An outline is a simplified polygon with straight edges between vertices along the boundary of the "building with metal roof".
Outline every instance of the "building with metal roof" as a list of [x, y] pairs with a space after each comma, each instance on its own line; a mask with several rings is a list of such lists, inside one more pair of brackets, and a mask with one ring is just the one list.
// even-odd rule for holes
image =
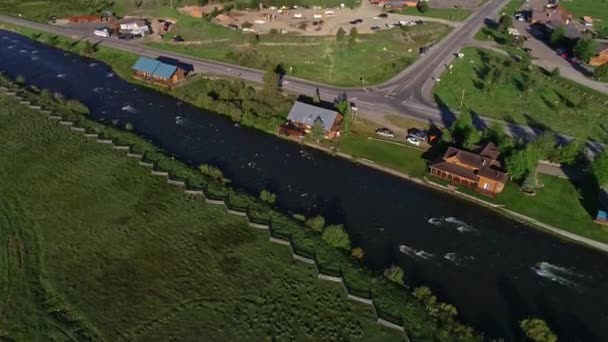
[[155, 83], [167, 86], [174, 85], [185, 78], [185, 71], [177, 66], [169, 64], [153, 59], [145, 57], [140, 57], [132, 68], [134, 71], [134, 77], [154, 82]]
[[320, 120], [322, 124], [327, 138], [330, 139], [339, 134], [341, 119], [342, 121], [342, 115], [335, 110], [331, 110], [301, 102], [297, 100], [294, 104], [287, 117], [288, 121], [299, 126], [307, 132], [311, 130], [316, 121]]

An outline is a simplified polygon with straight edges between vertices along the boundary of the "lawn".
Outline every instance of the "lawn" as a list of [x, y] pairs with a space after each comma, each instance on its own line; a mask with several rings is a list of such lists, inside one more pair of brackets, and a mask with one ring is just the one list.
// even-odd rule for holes
[[538, 190], [535, 196], [524, 195], [514, 183], [509, 183], [502, 194], [498, 196], [496, 202], [505, 204], [508, 209], [530, 216], [540, 221], [573, 233], [602, 242], [608, 242], [608, 230], [593, 222], [594, 217], [598, 204], [598, 188], [588, 177], [574, 182], [556, 177], [541, 174], [538, 179], [545, 186]]
[[0, 243], [6, 248], [0, 257], [0, 267], [4, 270], [0, 283], [2, 301], [0, 327], [5, 335], [14, 340], [120, 340], [181, 340], [196, 337], [208, 340], [252, 340], [354, 339], [383, 341], [401, 339], [398, 335], [377, 325], [368, 306], [347, 301], [340, 286], [319, 281], [313, 268], [293, 261], [287, 248], [269, 243], [266, 234], [250, 229], [242, 218], [227, 215], [222, 207], [207, 205], [166, 184], [163, 178], [155, 178], [133, 161], [105, 146], [94, 143], [5, 98], [0, 98], [0, 219]]
[[568, 10], [574, 14], [575, 18], [580, 18], [584, 16], [591, 16], [595, 20], [599, 20], [601, 22], [597, 23], [602, 26], [608, 26], [608, 0], [572, 0], [570, 1], [566, 1], [560, 2], [560, 5], [564, 7]]
[[453, 61], [453, 71], [444, 73], [441, 77], [441, 81], [434, 90], [437, 101], [455, 110], [459, 107], [464, 92], [464, 106], [470, 109], [477, 115], [499, 119], [504, 121], [543, 129], [547, 129], [585, 139], [591, 138], [603, 142], [608, 142], [607, 120], [602, 102], [608, 99], [601, 96], [601, 100], [583, 99], [581, 91], [599, 97], [596, 93], [581, 86], [573, 84], [558, 77], [548, 78], [534, 66], [530, 71], [525, 71], [521, 64], [499, 54], [484, 49], [466, 48], [462, 51], [466, 57]]
[[466, 19], [473, 11], [465, 9], [439, 8], [430, 8], [423, 13], [419, 12], [415, 7], [407, 7], [395, 12], [396, 13], [415, 16], [428, 17], [437, 18], [455, 21], [462, 21]]
[[258, 41], [255, 35], [233, 31], [205, 21], [181, 15], [168, 9], [160, 10], [155, 15], [176, 18], [178, 22], [170, 33], [182, 36], [190, 45], [173, 44], [169, 41], [150, 43], [154, 47], [200, 57], [262, 69], [270, 65], [283, 64], [288, 75], [305, 79], [341, 86], [361, 86], [361, 77], [366, 85], [378, 83], [388, 79], [414, 62], [418, 55], [418, 48], [433, 41], [437, 41], [447, 34], [449, 28], [445, 25], [430, 23], [411, 28], [387, 30], [372, 34], [359, 34], [354, 45], [349, 46], [347, 37], [339, 44], [334, 36], [318, 37], [307, 37], [294, 34], [281, 35], [277, 34], [260, 35]]
[[[394, 138], [383, 138], [374, 134], [374, 129], [378, 126], [362, 120], [358, 120], [353, 126], [349, 135], [340, 139], [337, 143], [339, 151], [353, 156], [358, 159], [367, 159], [379, 165], [393, 169], [415, 177], [422, 177], [427, 174], [427, 169], [426, 162], [423, 158], [424, 151], [414, 146], [408, 146], [403, 136], [398, 135]], [[420, 123], [417, 121], [415, 126], [410, 125], [406, 127], [421, 127]]]

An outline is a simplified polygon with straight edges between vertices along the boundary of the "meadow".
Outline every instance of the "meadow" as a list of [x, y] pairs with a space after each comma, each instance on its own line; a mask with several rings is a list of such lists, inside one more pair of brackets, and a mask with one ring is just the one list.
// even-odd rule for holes
[[[549, 130], [584, 139], [592, 139], [603, 142], [608, 142], [607, 123], [604, 113], [605, 106], [601, 104], [608, 99], [582, 86], [574, 84], [556, 76], [550, 77], [543, 71], [510, 58], [488, 50], [472, 48], [462, 49], [465, 57], [454, 61], [452, 71], [445, 71], [434, 90], [436, 101], [457, 111], [462, 100], [463, 106], [480, 116], [499, 119], [511, 123], [528, 126], [538, 129]], [[587, 93], [587, 98], [583, 98], [582, 93]], [[595, 99], [590, 99], [588, 95], [593, 95]]]
[[[233, 31], [210, 22], [182, 15], [168, 8], [153, 11], [155, 16], [174, 18], [177, 22], [162, 42], [148, 43], [154, 47], [189, 55], [242, 65], [259, 69], [282, 64], [287, 75], [340, 86], [357, 86], [362, 84], [367, 85], [379, 83], [388, 79], [407, 67], [417, 59], [419, 48], [444, 37], [449, 31], [448, 26], [434, 23], [429, 23], [411, 28], [395, 29], [382, 31], [372, 34], [359, 34], [353, 44], [349, 44], [348, 27], [345, 40], [338, 42], [335, 36], [308, 37], [295, 34], [277, 34], [257, 35]], [[170, 41], [174, 34], [180, 36], [191, 44], [175, 44]]]

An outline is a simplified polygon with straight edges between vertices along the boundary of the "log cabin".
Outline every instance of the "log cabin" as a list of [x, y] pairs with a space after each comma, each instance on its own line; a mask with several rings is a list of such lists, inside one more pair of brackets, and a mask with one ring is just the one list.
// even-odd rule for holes
[[161, 62], [157, 60], [144, 57], [140, 57], [139, 59], [132, 68], [134, 71], [133, 78], [139, 79], [151, 82], [160, 85], [170, 87], [175, 85], [185, 79], [185, 71], [177, 66]]
[[493, 143], [488, 143], [484, 148], [477, 148], [471, 151], [450, 147], [440, 160], [430, 164], [430, 174], [441, 178], [450, 181], [451, 184], [463, 186], [474, 189], [475, 191], [488, 196], [493, 197], [502, 192], [507, 181], [508, 177], [506, 173], [500, 171], [501, 165], [498, 160], [499, 152]]
[[310, 133], [315, 122], [315, 121], [320, 120], [323, 125], [325, 135], [325, 139], [332, 139], [340, 135], [340, 129], [343, 116], [335, 110], [331, 110], [297, 101], [294, 104], [287, 117], [288, 122], [287, 124], [292, 125], [300, 129], [306, 133]]

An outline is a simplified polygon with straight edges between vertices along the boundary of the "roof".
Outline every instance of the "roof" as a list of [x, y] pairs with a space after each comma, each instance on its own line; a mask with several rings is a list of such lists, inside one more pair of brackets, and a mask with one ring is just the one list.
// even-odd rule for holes
[[145, 21], [141, 19], [131, 18], [127, 18], [116, 21], [119, 24], [136, 24], [136, 25], [141, 27], [146, 25], [146, 23]]
[[324, 130], [327, 131], [331, 130], [339, 114], [336, 110], [330, 110], [298, 101], [296, 101], [286, 118], [291, 121], [307, 125], [312, 127], [315, 121], [318, 117], [323, 124]]
[[177, 67], [176, 66], [163, 63], [159, 63], [159, 64], [155, 71], [154, 70], [154, 75], [166, 79], [171, 78], [177, 69]]
[[490, 159], [496, 160], [498, 157], [500, 153], [497, 148], [495, 144], [491, 142], [489, 142], [482, 150], [480, 153], [481, 156]]
[[472, 170], [466, 168], [446, 161], [441, 161], [431, 165], [431, 167], [435, 168], [460, 177], [468, 179], [474, 182], [478, 182], [478, 177], [476, 173]]
[[484, 167], [479, 170], [478, 175], [485, 178], [497, 181], [502, 183], [506, 183], [508, 181], [508, 177], [506, 173], [502, 172], [491, 167]]
[[171, 78], [177, 69], [177, 66], [172, 65], [161, 62], [157, 60], [145, 57], [140, 57], [137, 62], [133, 65], [132, 69], [134, 70], [151, 74], [157, 77], [167, 79]]

